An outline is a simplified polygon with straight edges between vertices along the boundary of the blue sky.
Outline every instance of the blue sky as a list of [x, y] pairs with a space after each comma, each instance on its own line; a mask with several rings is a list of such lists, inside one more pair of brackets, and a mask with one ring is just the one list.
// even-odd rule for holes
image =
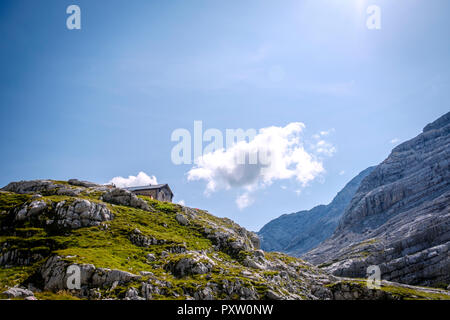
[[[395, 145], [417, 135], [425, 125], [448, 111], [450, 104], [450, 37], [449, 0], [393, 0], [238, 1], [94, 1], [58, 0], [38, 1], [3, 0], [0, 5], [0, 130], [1, 137], [0, 186], [12, 181], [44, 178], [63, 179], [76, 178], [105, 183], [117, 176], [137, 175], [141, 171], [157, 177], [159, 183], [169, 183], [175, 194], [175, 201], [184, 200], [187, 205], [205, 209], [219, 216], [226, 216], [254, 231], [275, 217], [326, 203], [358, 172], [385, 159]], [[171, 133], [178, 128], [193, 130], [193, 120], [202, 120], [204, 128], [220, 129], [282, 127], [294, 122], [304, 122], [303, 138], [307, 141], [321, 131], [331, 131], [326, 140], [336, 148], [336, 153], [321, 160], [325, 172], [304, 186], [293, 178], [276, 180], [270, 185], [252, 191], [253, 204], [241, 210], [236, 205], [235, 199], [244, 192], [242, 187], [219, 190], [205, 196], [206, 181], [188, 181], [187, 174], [193, 165], [174, 165], [171, 160]], [[81, 7], [82, 30], [66, 29], [66, 7], [75, 3]], [[366, 9], [371, 3], [381, 7], [381, 30], [366, 29]]]

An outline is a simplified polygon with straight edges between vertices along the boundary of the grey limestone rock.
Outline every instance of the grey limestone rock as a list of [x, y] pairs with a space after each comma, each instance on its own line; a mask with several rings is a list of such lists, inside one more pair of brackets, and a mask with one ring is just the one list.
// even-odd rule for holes
[[83, 199], [77, 199], [72, 203], [66, 204], [66, 202], [62, 201], [57, 204], [55, 210], [55, 223], [61, 226], [74, 229], [83, 227], [96, 226], [105, 221], [111, 220], [114, 216], [105, 204], [93, 202]]
[[183, 214], [177, 213], [175, 218], [178, 223], [185, 226], [189, 224], [189, 221]]
[[27, 194], [40, 192], [50, 191], [54, 190], [59, 187], [64, 187], [64, 185], [55, 183], [55, 182], [48, 180], [30, 180], [32, 181], [27, 181], [11, 182], [1, 190], [22, 194]]
[[426, 127], [420, 135], [395, 147], [388, 158], [375, 168], [362, 182], [342, 217], [336, 230], [330, 238], [302, 257], [315, 264], [326, 264], [325, 269], [339, 276], [364, 277], [368, 266], [375, 265], [380, 267], [383, 279], [410, 284], [430, 286], [450, 283], [450, 112]]
[[151, 209], [147, 202], [142, 199], [138, 198], [134, 193], [124, 189], [114, 188], [104, 193], [102, 197], [103, 201], [118, 205], [130, 206], [131, 207], [138, 208], [143, 210], [150, 211]]
[[[103, 268], [97, 268], [91, 264], [74, 264], [80, 268], [80, 283], [81, 287], [86, 286], [92, 288], [110, 288], [114, 283], [119, 284], [124, 284], [133, 281], [139, 280], [142, 277], [125, 271]], [[44, 283], [44, 289], [55, 291], [68, 289], [68, 282], [70, 274], [68, 271], [70, 266], [75, 265], [59, 256], [51, 256], [40, 269], [40, 274]]]
[[86, 181], [81, 181], [77, 179], [69, 179], [68, 182], [70, 185], [83, 187], [87, 188], [94, 187], [99, 187], [100, 185], [98, 184]]
[[27, 289], [18, 287], [13, 287], [3, 292], [3, 294], [7, 296], [8, 298], [29, 297], [34, 297], [34, 293], [31, 291]]

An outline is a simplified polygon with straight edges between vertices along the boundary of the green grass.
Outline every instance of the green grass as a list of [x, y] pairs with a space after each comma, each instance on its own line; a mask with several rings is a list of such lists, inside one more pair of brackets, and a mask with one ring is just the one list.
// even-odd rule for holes
[[0, 192], [0, 211], [7, 211], [28, 201], [32, 197], [29, 195], [18, 194], [7, 192]]
[[[211, 242], [203, 237], [194, 226], [181, 226], [174, 219], [175, 214], [169, 205], [155, 206], [164, 210], [157, 212], [147, 212], [142, 210], [121, 206], [109, 206], [115, 215], [114, 220], [106, 222], [108, 230], [103, 230], [99, 227], [83, 228], [72, 231], [70, 237], [67, 241], [67, 248], [55, 252], [61, 255], [76, 255], [77, 257], [74, 262], [90, 263], [100, 267], [119, 269], [126, 267], [127, 271], [136, 272], [149, 269], [150, 265], [146, 262], [146, 254], [151, 253], [159, 255], [163, 251], [174, 245], [186, 245], [188, 250], [198, 250], [207, 249], [211, 246]], [[130, 240], [130, 235], [137, 227], [143, 235], [167, 241], [165, 245], [156, 245], [145, 248], [134, 245]]]
[[[450, 300], [450, 295], [436, 292], [430, 292], [424, 291], [431, 288], [422, 287], [423, 291], [418, 289], [414, 289], [400, 286], [396, 286], [388, 285], [382, 283], [379, 289], [390, 294], [391, 296], [400, 300]], [[335, 283], [326, 286], [332, 288], [341, 284], [345, 284], [351, 287], [353, 286], [364, 287], [366, 286], [366, 279], [357, 279], [353, 280], [348, 280]]]
[[60, 291], [55, 293], [50, 291], [46, 291], [44, 292], [39, 292], [35, 293], [35, 297], [39, 300], [83, 300], [73, 295], [70, 292], [66, 291]]
[[325, 268], [334, 264], [334, 262], [330, 262], [326, 263], [323, 263], [319, 265], [318, 264], [318, 268]]
[[[49, 248], [53, 249], [55, 254], [77, 256], [74, 262], [91, 263], [99, 267], [122, 269], [126, 267], [128, 271], [138, 272], [150, 268], [145, 258], [147, 253], [154, 253], [159, 254], [164, 250], [173, 245], [186, 245], [188, 250], [205, 250], [211, 247], [211, 242], [203, 237], [199, 226], [180, 226], [175, 219], [175, 215], [180, 206], [169, 203], [164, 203], [148, 199], [150, 203], [158, 212], [149, 212], [129, 207], [108, 205], [109, 209], [114, 213], [115, 217], [112, 221], [108, 221], [108, 230], [103, 230], [99, 227], [83, 228], [69, 231], [69, 236], [57, 235], [52, 235], [42, 228], [23, 227], [17, 228], [14, 232], [20, 236], [0, 236], [0, 243], [9, 242], [10, 248], [22, 248], [28, 250]], [[136, 227], [146, 236], [166, 240], [167, 246], [152, 246], [148, 248], [138, 247], [131, 243], [129, 236]], [[29, 200], [29, 196], [2, 193], [1, 203], [5, 209], [20, 205]], [[56, 202], [64, 201], [69, 202], [74, 201], [74, 197], [51, 195], [42, 197], [41, 200]], [[86, 196], [91, 201], [98, 201], [97, 199]]]
[[429, 292], [422, 291], [409, 288], [393, 286], [381, 286], [381, 290], [382, 290], [391, 294], [394, 296], [403, 300], [450, 300], [450, 295], [443, 294], [439, 293]]
[[35, 269], [33, 266], [23, 266], [25, 267], [0, 268], [0, 293], [8, 289], [8, 287], [13, 287], [20, 284], [33, 274]]

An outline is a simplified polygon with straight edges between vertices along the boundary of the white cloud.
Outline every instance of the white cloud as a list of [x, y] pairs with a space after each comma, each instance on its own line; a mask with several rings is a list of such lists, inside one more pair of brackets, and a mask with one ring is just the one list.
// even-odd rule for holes
[[399, 138], [395, 138], [390, 141], [391, 144], [395, 144], [399, 142], [401, 140]]
[[277, 180], [297, 179], [301, 187], [295, 191], [297, 195], [301, 194], [301, 189], [324, 173], [322, 161], [323, 156], [331, 156], [336, 152], [336, 148], [330, 143], [320, 138], [329, 134], [335, 130], [322, 131], [316, 135], [319, 139], [313, 143], [307, 142], [309, 152], [304, 147], [302, 134], [305, 127], [303, 123], [295, 122], [282, 127], [273, 126], [260, 129], [258, 134], [250, 141], [241, 141], [226, 149], [221, 149], [208, 153], [197, 159], [195, 166], [188, 171], [187, 176], [189, 181], [201, 180], [206, 182], [205, 194], [208, 195], [219, 190], [227, 190], [233, 188], [242, 188], [246, 191], [236, 199], [236, 203], [240, 210], [251, 205], [255, 200], [250, 197], [252, 192], [270, 185]]
[[[294, 178], [304, 186], [325, 171], [323, 165], [316, 157], [305, 150], [299, 136], [304, 128], [304, 123], [291, 123], [284, 127], [269, 127], [260, 129], [259, 133], [250, 141], [241, 141], [233, 145], [226, 150], [222, 149], [209, 153], [198, 159], [196, 166], [188, 171], [188, 181], [203, 180], [207, 182], [206, 193], [213, 192], [222, 189], [229, 189], [233, 187], [244, 187], [248, 190], [253, 190], [261, 186], [270, 185], [273, 181]], [[264, 161], [255, 161], [252, 165], [248, 160], [250, 156], [255, 154], [260, 156]], [[247, 160], [243, 163], [238, 161], [244, 155]], [[261, 157], [268, 154], [268, 157]]]
[[247, 207], [253, 204], [254, 200], [255, 199], [251, 198], [249, 193], [247, 192], [237, 197], [236, 202], [237, 205], [240, 210], [242, 210]]
[[345, 172], [346, 171], [342, 170], [339, 172], [339, 176], [340, 174], [341, 176], [345, 174]]
[[298, 195], [296, 196], [300, 196], [302, 191], [301, 189], [297, 189], [296, 191], [295, 189], [295, 193]]
[[335, 130], [336, 129], [332, 128], [327, 131], [321, 131], [320, 134], [322, 136], [326, 136], [330, 134], [335, 132]]
[[155, 176], [149, 176], [145, 173], [141, 171], [142, 172], [139, 172], [137, 176], [130, 176], [127, 178], [122, 177], [120, 176], [112, 178], [109, 183], [111, 183], [120, 188], [131, 187], [142, 186], [158, 184]]
[[320, 131], [319, 133], [312, 135], [313, 139], [317, 140], [316, 142], [311, 144], [311, 148], [318, 154], [320, 155], [331, 156], [337, 151], [335, 147], [329, 142], [323, 140], [323, 137], [327, 136], [335, 132], [335, 128], [332, 128], [326, 131]]
[[313, 144], [312, 148], [319, 154], [322, 154], [327, 156], [331, 156], [336, 152], [336, 148], [330, 143], [325, 141], [326, 140], [319, 140], [317, 143]]
[[320, 131], [320, 132], [313, 135], [312, 137], [317, 140], [321, 139], [321, 137], [327, 136], [335, 132], [335, 129], [333, 128], [330, 129], [325, 131], [326, 130]]
[[177, 202], [179, 205], [185, 206], [185, 201], [183, 200], [181, 200]]
[[[305, 127], [303, 123], [295, 122], [282, 127], [269, 127], [260, 129], [258, 134], [250, 141], [241, 141], [226, 149], [221, 149], [205, 154], [197, 160], [196, 164], [187, 174], [188, 181], [200, 180], [207, 181], [205, 192], [207, 195], [222, 189], [243, 188], [246, 192], [236, 199], [236, 203], [241, 210], [251, 205], [254, 201], [249, 194], [259, 188], [268, 186], [277, 180], [295, 179], [304, 187], [319, 176], [325, 171], [320, 158], [324, 155], [331, 155], [337, 150], [329, 143], [320, 141], [313, 144], [312, 153], [305, 150], [301, 135]], [[252, 159], [259, 160], [253, 162], [249, 161], [253, 155], [260, 155]], [[237, 161], [243, 158], [247, 161]], [[260, 157], [267, 154], [269, 157]]]

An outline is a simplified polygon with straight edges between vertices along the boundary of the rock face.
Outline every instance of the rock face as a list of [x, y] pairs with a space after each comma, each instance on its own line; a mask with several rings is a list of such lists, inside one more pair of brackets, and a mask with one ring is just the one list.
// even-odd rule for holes
[[15, 215], [14, 220], [18, 222], [30, 222], [36, 226], [40, 226], [43, 224], [48, 227], [56, 225], [66, 228], [76, 229], [81, 227], [98, 226], [101, 222], [111, 220], [113, 215], [105, 204], [93, 202], [83, 199], [77, 199], [72, 202], [61, 201], [57, 203], [47, 202], [40, 200], [36, 200], [17, 209]]
[[115, 188], [105, 193], [102, 197], [103, 201], [118, 205], [129, 206], [143, 210], [150, 211], [149, 205], [143, 200], [137, 197], [136, 195], [129, 191], [124, 189]]
[[181, 225], [185, 225], [185, 226], [189, 224], [189, 220], [182, 214], [177, 214], [175, 218], [176, 218], [177, 222], [181, 224]]
[[[89, 193], [93, 191], [99, 191], [103, 192], [111, 189], [112, 188], [85, 181], [80, 181], [76, 179], [70, 179], [67, 183], [59, 181], [47, 180], [38, 180], [24, 181], [12, 182], [0, 190], [22, 194], [47, 195], [55, 195], [78, 196], [83, 191]], [[90, 188], [88, 190], [84, 188]]]
[[113, 284], [118, 285], [122, 285], [130, 282], [139, 280], [142, 277], [125, 271], [117, 270], [113, 270], [105, 268], [97, 268], [93, 265], [89, 264], [73, 264], [63, 259], [59, 256], [51, 256], [40, 269], [38, 274], [42, 279], [44, 283], [44, 290], [51, 290], [55, 291], [60, 290], [67, 289], [67, 284], [72, 273], [70, 272], [69, 266], [77, 266], [80, 271], [80, 288], [86, 289], [100, 287], [98, 288], [111, 287]]
[[261, 239], [261, 249], [268, 251], [278, 251], [287, 253], [296, 256], [300, 256], [316, 246], [323, 241], [331, 236], [335, 230], [342, 215], [345, 209], [349, 204], [363, 179], [372, 172], [375, 167], [370, 167], [360, 173], [347, 184], [336, 196], [330, 204], [317, 206], [310, 210], [304, 211], [282, 216], [267, 223], [258, 233]]
[[191, 252], [185, 256], [173, 263], [170, 263], [165, 267], [169, 270], [177, 277], [183, 277], [187, 275], [198, 274], [205, 274], [211, 271], [211, 270], [215, 264], [212, 259], [203, 254], [200, 254], [196, 252]]
[[256, 250], [260, 248], [260, 242], [258, 237], [256, 234], [241, 227], [229, 219], [223, 219], [227, 222], [226, 226], [217, 224], [212, 221], [205, 221], [208, 227], [204, 227], [203, 232], [208, 239], [212, 241], [216, 250], [220, 250], [235, 254], [239, 253], [241, 251]]
[[98, 184], [87, 181], [81, 181], [77, 179], [69, 179], [68, 182], [71, 185], [84, 187], [88, 188], [89, 187], [101, 187]]
[[46, 180], [30, 180], [32, 181], [27, 181], [11, 182], [1, 190], [22, 194], [35, 193], [49, 191], [53, 190], [59, 187], [64, 187], [63, 185], [55, 183], [54, 181]]
[[56, 206], [56, 223], [61, 226], [75, 229], [81, 227], [98, 226], [101, 222], [111, 220], [113, 215], [105, 204], [92, 202], [84, 199], [76, 199], [73, 203], [66, 205], [66, 201], [59, 202]]
[[29, 297], [33, 297], [34, 295], [35, 294], [31, 291], [30, 290], [18, 287], [13, 287], [3, 292], [3, 294], [7, 296], [8, 298]]
[[383, 279], [411, 284], [446, 287], [450, 282], [450, 119], [450, 112], [425, 127], [422, 134], [396, 147], [385, 161], [376, 167], [363, 181], [342, 218], [333, 236], [305, 255], [306, 259], [316, 264], [322, 263], [325, 269], [336, 275], [354, 277], [363, 277], [368, 265], [376, 265], [380, 267]]

